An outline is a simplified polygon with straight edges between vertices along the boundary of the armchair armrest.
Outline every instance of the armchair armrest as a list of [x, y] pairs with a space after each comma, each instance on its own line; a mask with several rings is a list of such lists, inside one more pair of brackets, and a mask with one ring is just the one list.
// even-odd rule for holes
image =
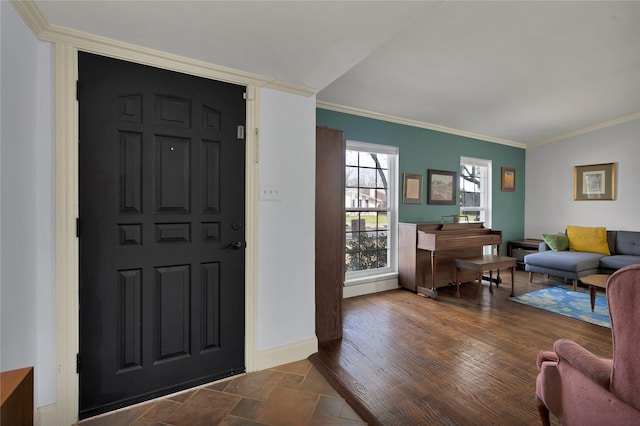
[[563, 362], [568, 362], [579, 371], [593, 381], [606, 389], [609, 389], [612, 366], [612, 360], [600, 358], [596, 356], [578, 344], [568, 339], [559, 339], [554, 344], [554, 350], [559, 359], [559, 364]]
[[551, 351], [540, 351], [537, 356], [536, 364], [539, 371], [541, 370], [542, 363], [545, 362], [549, 361], [558, 363], [558, 357], [556, 353]]

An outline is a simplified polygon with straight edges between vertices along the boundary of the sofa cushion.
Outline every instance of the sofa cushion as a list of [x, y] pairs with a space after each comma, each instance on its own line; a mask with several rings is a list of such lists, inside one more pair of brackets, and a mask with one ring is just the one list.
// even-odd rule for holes
[[616, 255], [612, 256], [605, 256], [600, 259], [600, 269], [609, 269], [616, 270], [634, 264], [640, 264], [640, 256], [628, 255]]
[[546, 268], [566, 271], [577, 272], [589, 269], [597, 269], [603, 254], [584, 252], [557, 251], [545, 251], [526, 255], [524, 259], [525, 263], [528, 264]]
[[615, 253], [622, 255], [631, 255], [640, 256], [640, 232], [630, 231], [618, 231], [616, 240]]
[[616, 251], [617, 231], [615, 231], [607, 230], [607, 237], [608, 245], [610, 252], [611, 255], [619, 254]]
[[555, 234], [542, 234], [544, 242], [554, 251], [561, 251], [569, 249], [569, 242], [566, 234], [560, 233]]
[[569, 242], [569, 247], [571, 251], [596, 253], [600, 253], [606, 255], [610, 255], [610, 252], [607, 240], [607, 233], [605, 227], [593, 227], [567, 226], [567, 234]]

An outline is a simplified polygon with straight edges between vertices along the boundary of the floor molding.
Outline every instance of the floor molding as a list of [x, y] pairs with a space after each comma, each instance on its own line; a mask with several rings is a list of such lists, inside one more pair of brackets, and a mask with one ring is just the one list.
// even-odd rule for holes
[[257, 371], [262, 370], [308, 358], [312, 354], [318, 352], [318, 344], [316, 337], [305, 340], [263, 351], [258, 352], [257, 357]]

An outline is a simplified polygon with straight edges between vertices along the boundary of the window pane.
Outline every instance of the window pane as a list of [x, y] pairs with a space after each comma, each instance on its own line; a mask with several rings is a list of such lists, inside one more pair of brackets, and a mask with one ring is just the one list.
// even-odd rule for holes
[[377, 215], [378, 227], [376, 227], [380, 230], [386, 230], [388, 227], [388, 217], [387, 212], [378, 212]]
[[376, 205], [377, 208], [386, 208], [388, 207], [387, 200], [387, 190], [383, 189], [376, 189], [375, 191]]
[[377, 188], [388, 188], [389, 176], [389, 172], [388, 170], [378, 169], [376, 175], [377, 182], [376, 185]]
[[[487, 160], [468, 158], [461, 158], [460, 171], [460, 192], [459, 196], [460, 208], [460, 221], [478, 222], [483, 223], [485, 227], [491, 228], [491, 161]], [[492, 249], [489, 245], [482, 250], [486, 254], [490, 253]]]
[[485, 222], [485, 211], [483, 210], [465, 210], [462, 214], [467, 215], [468, 217], [469, 222]]
[[348, 188], [356, 188], [358, 185], [358, 168], [356, 167], [347, 166], [345, 169], [345, 186]]
[[379, 165], [378, 167], [385, 170], [389, 168], [388, 161], [388, 155], [384, 154], [376, 154], [377, 160], [378, 158]]
[[360, 154], [356, 151], [348, 150], [346, 150], [345, 155], [345, 163], [346, 165], [357, 166], [358, 164], [358, 154]]
[[363, 208], [376, 208], [377, 204], [375, 195], [377, 190], [368, 188], [361, 188], [359, 191], [359, 199], [360, 203], [359, 206]]
[[375, 230], [377, 223], [385, 223], [384, 219], [380, 220], [379, 217], [387, 218], [386, 212], [382, 213], [374, 212], [363, 212], [357, 213], [351, 212], [346, 214], [347, 225], [346, 227], [347, 231], [345, 237], [345, 263], [347, 271], [352, 271], [382, 267], [386, 267], [388, 263], [387, 257], [387, 234], [386, 230], [379, 232]]
[[[365, 229], [365, 219], [361, 217], [359, 212], [346, 212], [346, 229], [347, 235], [358, 232]], [[356, 237], [357, 239], [357, 234]]]
[[364, 168], [359, 168], [359, 186], [367, 188], [376, 188], [376, 169]]
[[357, 271], [361, 270], [358, 252], [354, 253], [350, 253], [348, 251], [345, 257], [345, 269], [347, 272], [352, 271]]
[[461, 207], [480, 207], [480, 193], [474, 192], [464, 192], [460, 191], [460, 203]]
[[[346, 150], [345, 185], [345, 207], [353, 210], [345, 213], [345, 271], [350, 272], [365, 271], [380, 268], [388, 268], [392, 262], [388, 259], [393, 258], [388, 244], [389, 220], [391, 216], [390, 212], [386, 211], [390, 205], [395, 205], [395, 201], [389, 198], [393, 192], [394, 179], [388, 167], [395, 167], [396, 156], [363, 151]], [[351, 277], [362, 277], [364, 274], [356, 274]]]
[[375, 168], [376, 164], [373, 158], [371, 153], [360, 152], [360, 159], [359, 157], [360, 164], [359, 162], [360, 167], [364, 167]]

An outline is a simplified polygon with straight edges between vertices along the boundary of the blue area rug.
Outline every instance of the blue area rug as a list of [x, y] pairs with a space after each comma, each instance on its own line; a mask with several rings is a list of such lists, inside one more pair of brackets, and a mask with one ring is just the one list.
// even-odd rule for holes
[[584, 290], [580, 289], [577, 291], [560, 287], [550, 287], [509, 298], [509, 300], [555, 313], [604, 327], [611, 328], [607, 302], [603, 292], [597, 292], [594, 312], [591, 312], [590, 298], [588, 290]]

